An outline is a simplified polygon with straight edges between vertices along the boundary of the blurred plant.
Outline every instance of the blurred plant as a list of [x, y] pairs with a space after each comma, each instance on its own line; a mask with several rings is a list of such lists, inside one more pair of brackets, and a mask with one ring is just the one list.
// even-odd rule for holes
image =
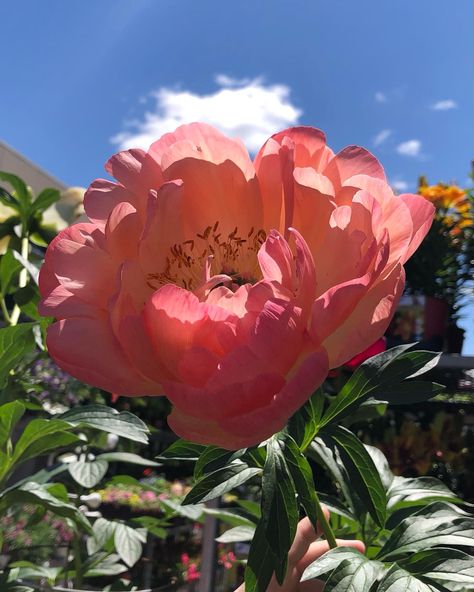
[[407, 282], [407, 292], [414, 294], [420, 294], [446, 300], [449, 312], [449, 320], [455, 324], [459, 316], [460, 309], [465, 305], [467, 296], [474, 294], [474, 197], [472, 189], [465, 190], [455, 185], [440, 183], [430, 186], [424, 176], [419, 179], [419, 194], [434, 204], [436, 208], [435, 218], [432, 227], [420, 247], [406, 264]]

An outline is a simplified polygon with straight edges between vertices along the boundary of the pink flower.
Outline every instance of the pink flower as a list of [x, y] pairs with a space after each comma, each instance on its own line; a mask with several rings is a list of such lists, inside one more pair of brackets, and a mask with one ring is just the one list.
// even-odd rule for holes
[[186, 574], [186, 579], [187, 581], [191, 581], [198, 580], [200, 577], [200, 573], [197, 568], [196, 564], [192, 563], [191, 563], [188, 568]]
[[276, 134], [262, 147], [253, 164], [241, 143], [227, 138], [206, 124], [193, 124], [181, 127], [152, 144], [148, 152], [132, 149], [111, 157], [105, 169], [119, 181], [96, 180], [85, 195], [85, 210], [91, 222], [64, 229], [49, 246], [40, 277], [41, 313], [58, 319], [48, 330], [49, 353], [62, 368], [79, 379], [119, 395], [167, 395], [174, 405], [168, 424], [183, 438], [233, 449], [255, 444], [275, 433], [325, 379], [329, 369], [341, 365], [379, 339], [387, 327], [404, 286], [403, 264], [423, 239], [431, 223], [434, 207], [424, 198], [412, 195], [394, 196], [379, 162], [363, 148], [350, 146], [336, 155], [326, 147], [324, 133], [312, 128], [293, 128]]

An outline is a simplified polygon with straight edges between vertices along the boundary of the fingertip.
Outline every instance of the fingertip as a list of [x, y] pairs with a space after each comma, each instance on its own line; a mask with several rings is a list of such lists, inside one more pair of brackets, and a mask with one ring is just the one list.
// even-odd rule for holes
[[358, 540], [357, 540], [336, 539], [337, 545], [339, 547], [350, 547], [355, 549], [362, 553], [365, 553], [366, 548], [364, 543], [362, 541]]

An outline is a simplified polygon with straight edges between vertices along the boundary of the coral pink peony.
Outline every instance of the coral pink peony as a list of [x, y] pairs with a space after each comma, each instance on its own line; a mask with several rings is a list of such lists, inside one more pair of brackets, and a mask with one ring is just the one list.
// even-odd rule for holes
[[334, 156], [321, 131], [307, 127], [288, 129], [270, 138], [252, 163], [241, 142], [227, 138], [206, 124], [192, 124], [181, 127], [152, 144], [148, 152], [129, 149], [110, 158], [105, 169], [119, 181], [96, 180], [85, 195], [85, 208], [90, 221], [66, 229], [51, 242], [40, 277], [41, 313], [58, 319], [48, 330], [49, 353], [62, 368], [83, 381], [121, 395], [137, 396], [166, 394], [174, 406], [168, 422], [179, 435], [195, 441], [233, 449], [255, 444], [281, 429], [289, 418], [324, 380], [330, 368], [339, 366], [372, 344], [384, 333], [404, 286], [403, 264], [422, 240], [431, 224], [433, 206], [421, 197], [410, 195], [394, 196], [379, 162], [366, 150], [352, 145]]

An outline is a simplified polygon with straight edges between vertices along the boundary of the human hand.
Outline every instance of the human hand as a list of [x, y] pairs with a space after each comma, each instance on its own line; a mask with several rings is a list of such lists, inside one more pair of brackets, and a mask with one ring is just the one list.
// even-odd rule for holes
[[[320, 541], [316, 540], [321, 536], [321, 529], [319, 528], [315, 531], [308, 518], [305, 518], [298, 523], [295, 538], [288, 554], [288, 568], [286, 577], [282, 586], [278, 585], [274, 576], [266, 592], [322, 592], [324, 585], [322, 581], [314, 580], [299, 583], [304, 570], [314, 561], [320, 557], [330, 549], [327, 541]], [[365, 546], [361, 541], [355, 540], [345, 540], [337, 539], [338, 546], [352, 547], [363, 553], [365, 550]], [[243, 583], [235, 592], [245, 592], [245, 587]], [[324, 513], [328, 519], [329, 513], [325, 508]]]

